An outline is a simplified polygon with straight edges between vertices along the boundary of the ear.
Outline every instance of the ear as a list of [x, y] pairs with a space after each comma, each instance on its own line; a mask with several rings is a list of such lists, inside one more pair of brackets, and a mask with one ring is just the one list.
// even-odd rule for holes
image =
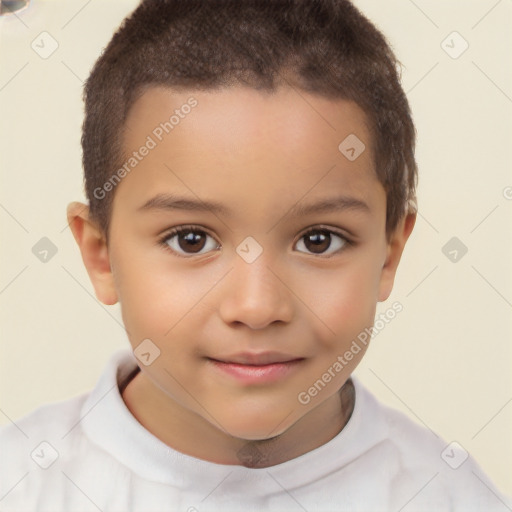
[[97, 224], [90, 219], [89, 207], [83, 203], [77, 202], [71, 202], [67, 208], [67, 215], [68, 223], [81, 252], [82, 258], [90, 279], [95, 290], [96, 297], [103, 303], [107, 305], [114, 305], [118, 300], [109, 258], [108, 249], [105, 236]]
[[387, 254], [385, 262], [382, 269], [379, 287], [379, 292], [378, 301], [381, 302], [386, 300], [391, 293], [393, 286], [397, 268], [400, 261], [403, 250], [415, 224], [416, 218], [416, 211], [406, 213], [392, 234], [387, 244]]

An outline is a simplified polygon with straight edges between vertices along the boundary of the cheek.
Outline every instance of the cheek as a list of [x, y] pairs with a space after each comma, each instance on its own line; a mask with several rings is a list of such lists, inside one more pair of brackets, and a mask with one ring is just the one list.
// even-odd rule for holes
[[315, 283], [315, 292], [309, 295], [308, 304], [329, 329], [335, 333], [337, 339], [355, 336], [366, 327], [372, 326], [375, 317], [380, 272], [374, 261], [370, 264], [361, 259], [356, 262], [352, 262], [344, 268], [339, 268], [332, 272], [328, 273], [322, 270], [312, 274], [310, 282]]
[[201, 300], [215, 284], [219, 278], [216, 271], [201, 272], [197, 269], [193, 271], [186, 269], [184, 264], [174, 262], [164, 253], [150, 260], [132, 250], [128, 257], [117, 260], [115, 277], [124, 323], [134, 343], [143, 338], [154, 338], [164, 343], [183, 328], [194, 312], [201, 311]]

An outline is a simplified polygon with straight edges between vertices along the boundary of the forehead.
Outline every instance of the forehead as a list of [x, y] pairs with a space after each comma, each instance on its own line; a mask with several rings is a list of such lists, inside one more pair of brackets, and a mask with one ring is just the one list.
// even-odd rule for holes
[[[125, 143], [129, 146], [137, 143], [136, 139], [142, 132], [153, 133], [158, 138], [160, 130], [164, 130], [163, 136], [168, 134], [161, 125], [171, 121], [173, 139], [182, 144], [188, 142], [181, 150], [198, 149], [198, 144], [186, 136], [192, 134], [204, 144], [215, 139], [215, 146], [221, 151], [243, 147], [247, 150], [256, 140], [261, 145], [278, 140], [280, 148], [301, 152], [301, 149], [313, 151], [315, 146], [318, 151], [337, 149], [338, 140], [354, 132], [369, 148], [371, 144], [366, 117], [362, 109], [353, 102], [341, 99], [333, 100], [289, 87], [282, 87], [270, 93], [240, 86], [204, 91], [180, 91], [162, 87], [148, 87], [134, 103], [131, 108], [125, 124], [126, 128]], [[174, 148], [175, 154], [179, 148]]]
[[[261, 210], [266, 199], [268, 208], [280, 206], [285, 201], [296, 203], [302, 196], [314, 197], [336, 189], [365, 198], [371, 203], [381, 197], [383, 190], [375, 175], [371, 138], [365, 114], [355, 103], [343, 100], [332, 100], [287, 87], [268, 93], [244, 87], [235, 87], [205, 91], [180, 91], [162, 87], [149, 87], [133, 104], [125, 124], [124, 146], [126, 161], [143, 147], [150, 147], [143, 157], [139, 157], [115, 191], [114, 202], [127, 202], [139, 206], [156, 193], [179, 190], [206, 200], [214, 198], [247, 207], [257, 198]], [[366, 147], [354, 161], [339, 149], [344, 140], [357, 141], [356, 152]]]

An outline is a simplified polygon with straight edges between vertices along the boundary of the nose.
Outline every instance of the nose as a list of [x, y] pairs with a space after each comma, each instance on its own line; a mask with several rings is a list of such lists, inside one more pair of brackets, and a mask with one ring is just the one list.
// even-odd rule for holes
[[243, 324], [253, 329], [262, 329], [273, 323], [287, 323], [291, 321], [293, 313], [292, 293], [282, 281], [278, 272], [270, 266], [270, 262], [262, 256], [250, 264], [237, 256], [233, 269], [229, 274], [222, 290], [222, 296], [219, 311], [224, 322], [230, 325]]

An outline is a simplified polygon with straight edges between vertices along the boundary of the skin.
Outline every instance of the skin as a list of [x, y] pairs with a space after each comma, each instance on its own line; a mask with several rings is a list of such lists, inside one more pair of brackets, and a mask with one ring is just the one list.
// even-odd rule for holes
[[[138, 99], [129, 112], [124, 146], [128, 155], [141, 146], [156, 127], [193, 96], [199, 103], [115, 188], [109, 241], [89, 215], [88, 206], [77, 202], [68, 205], [67, 216], [98, 299], [108, 306], [120, 302], [123, 319], [133, 349], [148, 337], [161, 350], [160, 356], [135, 376], [121, 394], [128, 408], [144, 427], [169, 446], [191, 456], [218, 463], [267, 467], [295, 458], [328, 442], [343, 429], [354, 406], [349, 377], [365, 353], [363, 348], [307, 405], [299, 402], [298, 395], [312, 386], [363, 331], [373, 325], [377, 302], [388, 299], [403, 249], [415, 223], [415, 213], [406, 214], [393, 234], [386, 239], [386, 193], [375, 175], [371, 140], [363, 110], [349, 101], [328, 99], [283, 87], [272, 95], [241, 87], [212, 91], [179, 92], [152, 86]], [[287, 377], [274, 383], [244, 384], [218, 370], [209, 359], [246, 352], [278, 351], [303, 359]], [[176, 194], [195, 200], [220, 202], [231, 212], [172, 210], [137, 211], [141, 205], [158, 193]], [[289, 209], [339, 195], [350, 196], [366, 203], [367, 210], [350, 209], [292, 215]], [[190, 225], [203, 230], [199, 254], [191, 249], [183, 235], [158, 243], [172, 227]], [[352, 163], [337, 149], [340, 142], [353, 133], [366, 144], [366, 150]], [[250, 235], [264, 250], [256, 260], [248, 264], [235, 250]], [[323, 245], [311, 243], [320, 226], [333, 232]]]

